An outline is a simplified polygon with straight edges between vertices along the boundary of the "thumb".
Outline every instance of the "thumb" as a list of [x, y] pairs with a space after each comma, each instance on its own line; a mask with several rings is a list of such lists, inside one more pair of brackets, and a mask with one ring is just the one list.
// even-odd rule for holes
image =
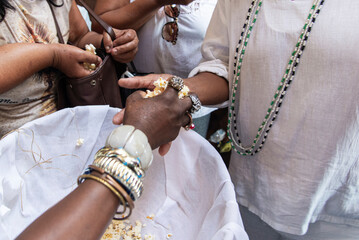
[[167, 154], [169, 152], [172, 142], [170, 142], [165, 144], [164, 144], [160, 146], [158, 151], [161, 156], [163, 156]]
[[117, 125], [121, 125], [123, 121], [125, 110], [125, 108], [123, 109], [114, 116], [112, 122], [113, 120], [113, 123]]

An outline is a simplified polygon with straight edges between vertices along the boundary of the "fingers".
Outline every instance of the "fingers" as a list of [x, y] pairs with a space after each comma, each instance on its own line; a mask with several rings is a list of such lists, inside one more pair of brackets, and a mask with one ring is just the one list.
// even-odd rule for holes
[[113, 43], [111, 38], [109, 34], [108, 33], [104, 31], [103, 34], [103, 42], [105, 49], [107, 53], [110, 53], [113, 47]]
[[134, 43], [138, 44], [138, 40], [137, 35], [135, 31], [131, 29], [128, 29], [124, 30], [116, 30], [116, 38], [114, 41], [114, 46], [120, 46], [130, 42], [134, 42]]
[[161, 156], [163, 156], [167, 154], [169, 152], [172, 142], [170, 142], [165, 144], [164, 144], [159, 147], [158, 151]]
[[118, 113], [114, 116], [112, 121], [115, 125], [119, 125], [122, 124], [124, 116], [125, 110], [125, 108], [123, 109]]
[[91, 64], [92, 63], [96, 64], [96, 66], [99, 66], [101, 64], [102, 60], [99, 56], [96, 55], [86, 51], [82, 50], [81, 51], [79, 58], [79, 61], [82, 63], [86, 62]]
[[119, 51], [117, 51], [117, 48], [114, 48], [111, 53], [115, 60], [121, 63], [128, 63], [132, 61], [135, 57], [138, 50], [137, 46], [136, 48], [124, 53], [122, 53]]
[[124, 78], [119, 79], [118, 84], [122, 87], [131, 89], [142, 88], [146, 88], [152, 90], [153, 90], [155, 86], [153, 84], [154, 81], [158, 79], [161, 75], [155, 74], [151, 74], [144, 76], [140, 77]]
[[135, 31], [131, 29], [127, 29], [129, 30], [116, 30], [116, 38], [113, 42], [113, 48], [111, 51], [112, 56], [116, 58], [117, 61], [124, 62], [130, 62], [134, 57], [138, 50], [138, 40], [137, 35]]
[[[184, 113], [190, 109], [192, 105], [192, 102], [190, 98], [188, 97], [184, 97], [183, 99], [179, 99], [179, 107], [180, 111]], [[175, 94], [178, 99], [178, 91], [173, 88], [169, 86], [168, 86], [166, 90], [162, 93], [164, 96], [168, 95], [168, 97], [174, 97], [173, 95]]]

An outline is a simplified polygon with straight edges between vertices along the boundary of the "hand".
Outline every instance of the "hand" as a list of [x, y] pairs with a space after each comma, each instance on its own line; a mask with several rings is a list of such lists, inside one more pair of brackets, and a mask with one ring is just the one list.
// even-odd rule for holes
[[116, 40], [112, 41], [110, 36], [105, 32], [104, 31], [103, 38], [103, 42], [107, 53], [111, 53], [111, 54], [116, 61], [124, 63], [127, 63], [133, 60], [138, 50], [138, 40], [137, 35], [135, 31], [131, 29], [123, 30], [114, 29], [116, 36]]
[[[113, 123], [117, 125], [121, 125], [123, 122], [124, 115], [125, 111], [125, 109], [124, 107], [121, 111], [116, 114], [113, 118]], [[172, 142], [168, 142], [160, 146], [159, 147], [158, 151], [161, 156], [163, 156], [167, 154], [170, 149]]]
[[153, 149], [170, 142], [176, 138], [182, 126], [186, 126], [189, 122], [189, 118], [185, 113], [191, 106], [191, 100], [188, 98], [178, 99], [178, 92], [169, 86], [162, 94], [152, 98], [143, 98], [145, 93], [141, 91], [137, 91], [128, 97], [126, 105], [126, 110], [114, 117], [114, 122], [117, 122], [120, 117], [119, 115], [123, 114], [123, 124], [133, 125], [135, 128], [139, 129], [145, 133], [152, 148]]
[[120, 86], [125, 88], [134, 89], [146, 88], [150, 90], [152, 90], [156, 87], [153, 84], [154, 81], [161, 77], [165, 79], [172, 77], [172, 75], [168, 74], [148, 74], [150, 75], [142, 76], [137, 76], [129, 78], [123, 78], [119, 79], [118, 83], [119, 85]]
[[53, 60], [52, 67], [58, 69], [62, 72], [67, 76], [71, 78], [78, 78], [83, 77], [88, 75], [92, 72], [85, 69], [83, 65], [84, 62], [92, 63], [96, 64], [96, 66], [100, 65], [102, 61], [101, 58], [91, 53], [74, 46], [63, 44], [49, 44], [53, 51]]

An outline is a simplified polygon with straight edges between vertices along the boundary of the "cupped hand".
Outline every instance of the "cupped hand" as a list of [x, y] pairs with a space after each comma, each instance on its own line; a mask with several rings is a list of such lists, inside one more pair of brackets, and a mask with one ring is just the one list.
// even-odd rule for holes
[[111, 54], [116, 61], [124, 63], [127, 63], [133, 60], [138, 50], [138, 40], [137, 35], [135, 31], [131, 29], [122, 30], [114, 29], [114, 31], [116, 35], [116, 38], [113, 42], [110, 37], [107, 33], [104, 32], [103, 37], [103, 42], [107, 53], [111, 53]]
[[153, 84], [154, 81], [161, 77], [165, 79], [168, 79], [173, 76], [169, 74], [148, 74], [150, 75], [142, 76], [137, 76], [129, 78], [120, 78], [118, 82], [119, 86], [126, 88], [133, 89], [147, 88], [146, 89], [152, 90], [156, 87]]
[[[161, 94], [152, 98], [144, 98], [145, 93], [141, 91], [137, 91], [127, 98], [126, 107], [123, 118], [123, 124], [133, 125], [137, 129], [139, 129], [145, 133], [152, 148], [153, 149], [166, 144], [174, 140], [178, 135], [180, 128], [187, 125], [190, 121], [189, 117], [184, 113], [191, 107], [191, 101], [189, 98], [179, 99], [177, 91], [170, 87]], [[170, 146], [167, 146], [167, 152]], [[114, 117], [114, 122], [116, 121]]]
[[83, 77], [88, 75], [92, 72], [85, 69], [83, 65], [84, 62], [96, 64], [96, 67], [100, 65], [102, 61], [101, 58], [91, 53], [74, 46], [63, 44], [49, 44], [53, 51], [53, 60], [52, 67], [58, 69], [67, 76], [71, 78], [78, 78]]

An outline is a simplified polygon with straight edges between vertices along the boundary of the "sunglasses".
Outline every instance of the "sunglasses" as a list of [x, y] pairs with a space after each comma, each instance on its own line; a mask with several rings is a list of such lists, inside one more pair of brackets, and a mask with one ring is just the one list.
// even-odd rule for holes
[[173, 4], [172, 5], [168, 5], [164, 6], [164, 11], [167, 16], [174, 19], [174, 20], [165, 24], [162, 29], [162, 38], [167, 41], [173, 43], [171, 44], [175, 45], [177, 40], [178, 34], [178, 24], [177, 24], [179, 13], [180, 15], [180, 9], [179, 5]]

